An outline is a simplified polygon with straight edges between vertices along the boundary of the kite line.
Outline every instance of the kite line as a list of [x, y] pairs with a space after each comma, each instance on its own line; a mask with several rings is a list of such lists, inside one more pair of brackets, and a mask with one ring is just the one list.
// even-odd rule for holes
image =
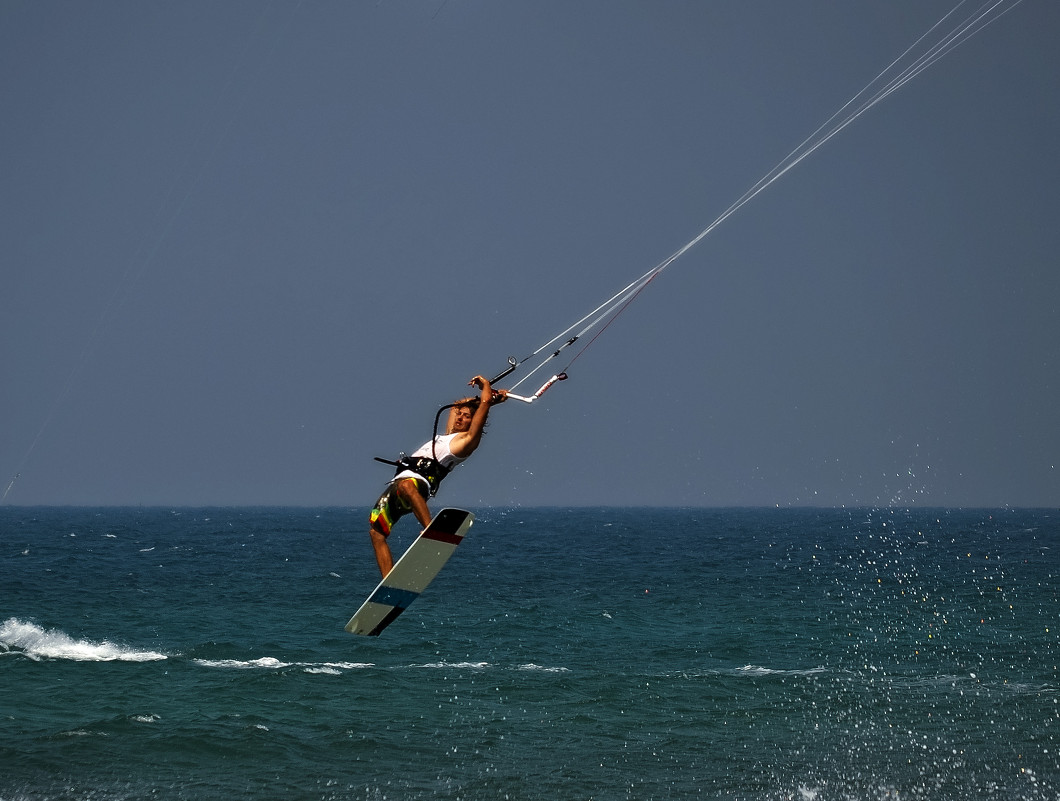
[[556, 382], [566, 379], [570, 367], [659, 274], [709, 235], [720, 225], [802, 161], [874, 106], [901, 88], [954, 49], [1023, 2], [1023, 0], [988, 0], [960, 17], [960, 12], [968, 0], [962, 0], [906, 50], [689, 242], [620, 290], [590, 312], [522, 359], [509, 358], [509, 367], [493, 380], [498, 382], [523, 364], [546, 354], [528, 373], [512, 386], [513, 391], [595, 328], [600, 328], [575, 354], [562, 369], [553, 374], [537, 391], [526, 397], [509, 392], [508, 397], [528, 403], [535, 401]]
[[[582, 344], [575, 354], [535, 392], [525, 397], [509, 392], [510, 398], [532, 403], [557, 382], [565, 379], [571, 366], [631, 304], [658, 275], [714, 231], [722, 223], [871, 108], [902, 87], [948, 53], [1021, 4], [1024, 0], [989, 0], [979, 3], [962, 0], [857, 94], [689, 242], [522, 359], [509, 358], [508, 368], [493, 380], [498, 381], [530, 362], [538, 362], [510, 389], [515, 390], [578, 342]], [[220, 91], [218, 103], [175, 177], [159, 213], [165, 215], [160, 233], [145, 235], [104, 308], [78, 359], [0, 498], [2, 504], [15, 485], [59, 405], [63, 402], [88, 358], [108, 317], [120, 303], [123, 290], [152, 264], [161, 245], [188, 202], [231, 127], [236, 111], [229, 110], [227, 125], [218, 135], [197, 171], [191, 164], [202, 140], [223, 119], [220, 104], [231, 95], [236, 75], [249, 59], [249, 51], [258, 45], [265, 11], [262, 11], [235, 61], [227, 81]], [[189, 188], [180, 193], [177, 188], [188, 175], [194, 176]], [[964, 7], [975, 7], [960, 16]]]

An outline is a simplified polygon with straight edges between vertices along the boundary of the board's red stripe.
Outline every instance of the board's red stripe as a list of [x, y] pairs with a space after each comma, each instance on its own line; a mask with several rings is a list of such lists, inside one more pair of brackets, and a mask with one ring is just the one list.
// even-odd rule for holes
[[448, 532], [433, 530], [424, 531], [421, 536], [426, 539], [430, 539], [455, 545], [458, 545], [462, 540], [463, 536]]

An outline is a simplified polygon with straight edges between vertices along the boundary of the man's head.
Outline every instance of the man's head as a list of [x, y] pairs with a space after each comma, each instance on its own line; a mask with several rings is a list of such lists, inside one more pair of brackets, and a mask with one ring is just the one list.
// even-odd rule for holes
[[455, 403], [450, 410], [447, 424], [446, 433], [449, 434], [467, 432], [470, 428], [472, 418], [479, 403], [478, 398], [465, 398]]

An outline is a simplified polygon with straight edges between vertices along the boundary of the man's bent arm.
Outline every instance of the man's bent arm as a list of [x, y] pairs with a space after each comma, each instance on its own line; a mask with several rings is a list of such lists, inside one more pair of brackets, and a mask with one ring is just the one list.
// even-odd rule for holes
[[471, 455], [477, 448], [481, 441], [483, 431], [493, 399], [494, 393], [489, 380], [482, 376], [475, 376], [468, 384], [480, 387], [481, 391], [479, 404], [475, 411], [468, 431], [457, 435], [450, 444], [450, 450], [456, 457], [465, 458]]

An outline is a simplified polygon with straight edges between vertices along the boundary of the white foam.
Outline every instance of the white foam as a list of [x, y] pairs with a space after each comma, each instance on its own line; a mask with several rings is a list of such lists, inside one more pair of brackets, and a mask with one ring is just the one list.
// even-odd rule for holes
[[795, 670], [773, 669], [755, 665], [748, 664], [743, 667], [732, 671], [736, 674], [741, 675], [764, 676], [778, 675], [783, 676], [804, 676], [817, 674], [825, 672], [825, 668], [821, 667], [799, 670]]
[[219, 668], [244, 669], [253, 669], [257, 668], [276, 669], [289, 667], [291, 663], [286, 663], [272, 657], [264, 657], [254, 660], [209, 660], [197, 659], [192, 661], [204, 667]]
[[0, 624], [0, 645], [6, 650], [18, 652], [34, 660], [47, 659], [67, 659], [77, 661], [118, 661], [141, 662], [167, 659], [167, 655], [156, 652], [139, 650], [105, 641], [97, 642], [75, 639], [60, 631], [44, 629], [36, 625], [12, 617]]
[[335, 675], [341, 675], [343, 671], [350, 670], [354, 670], [375, 667], [374, 663], [348, 662], [339, 662], [335, 663], [297, 663], [298, 666], [303, 668], [306, 673], [314, 674]]
[[550, 673], [563, 673], [570, 672], [569, 668], [559, 666], [555, 667], [551, 667], [543, 666], [532, 663], [528, 663], [517, 666], [516, 669], [522, 671], [536, 671]]
[[303, 668], [305, 672], [332, 675], [339, 675], [341, 671], [374, 667], [374, 663], [346, 662], [325, 663], [285, 662], [273, 657], [262, 657], [257, 659], [247, 660], [239, 660], [233, 659], [217, 660], [195, 659], [194, 663], [203, 667], [225, 669], [280, 669], [294, 666]]

